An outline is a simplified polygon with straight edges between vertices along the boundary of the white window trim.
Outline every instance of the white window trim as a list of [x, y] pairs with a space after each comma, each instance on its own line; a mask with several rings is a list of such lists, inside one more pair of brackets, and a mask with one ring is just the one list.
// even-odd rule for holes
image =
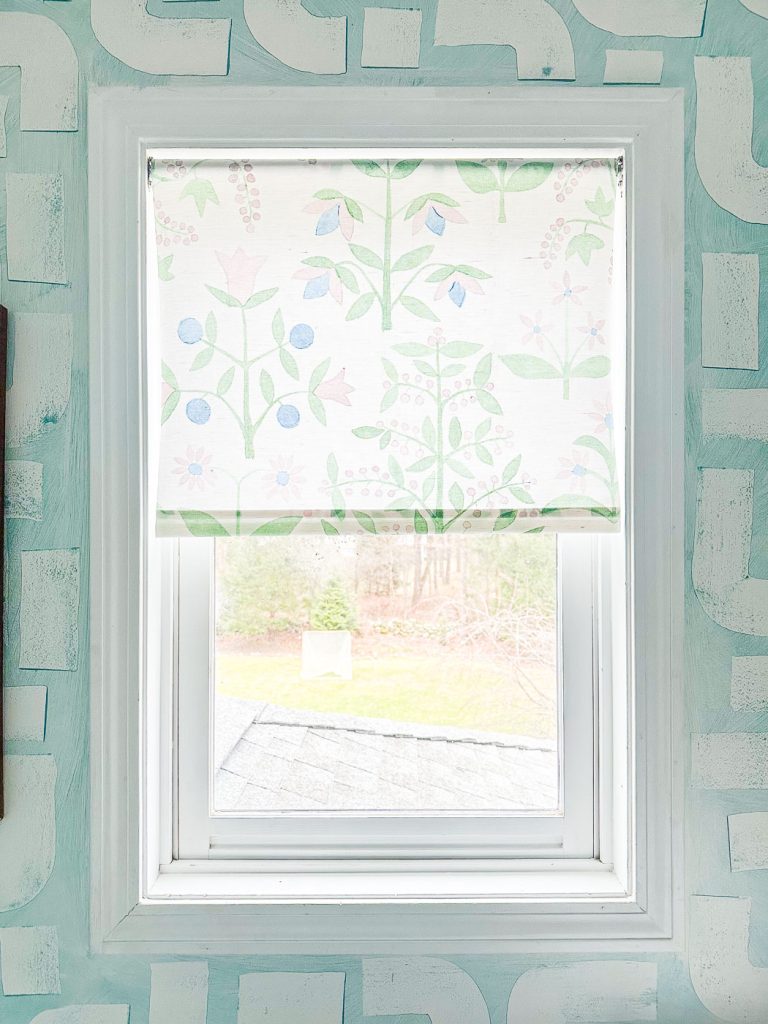
[[[92, 945], [98, 952], [173, 953], [459, 953], [680, 948], [682, 927], [681, 637], [682, 603], [683, 108], [681, 90], [544, 88], [478, 89], [251, 89], [193, 86], [156, 89], [94, 89], [90, 94], [91, 349]], [[142, 425], [148, 387], [144, 365], [141, 222], [147, 149], [160, 146], [310, 145], [333, 146], [623, 146], [627, 154], [629, 220], [634, 256], [630, 273], [631, 448], [627, 453], [631, 547], [629, 594], [634, 628], [625, 683], [600, 699], [601, 732], [626, 741], [630, 758], [601, 758], [598, 770], [614, 800], [610, 835], [601, 836], [601, 861], [497, 862], [493, 870], [417, 870], [381, 861], [374, 872], [351, 872], [348, 865], [263, 863], [256, 887], [252, 864], [229, 863], [227, 872], [212, 870], [212, 862], [177, 862], [172, 873], [159, 868], [171, 860], [171, 764], [160, 741], [161, 724], [173, 720], [168, 687], [147, 684], [150, 671], [169, 679], [172, 666], [161, 665], [158, 639], [172, 612], [145, 583], [158, 553], [148, 532], [147, 438]]]

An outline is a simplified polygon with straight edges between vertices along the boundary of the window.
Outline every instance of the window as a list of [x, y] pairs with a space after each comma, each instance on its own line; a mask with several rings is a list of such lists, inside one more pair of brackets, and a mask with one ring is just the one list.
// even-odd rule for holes
[[[453, 914], [445, 940], [462, 949], [501, 942], [616, 939], [662, 941], [672, 934], [675, 775], [669, 757], [677, 697], [677, 595], [668, 579], [678, 554], [677, 399], [680, 258], [670, 226], [679, 215], [679, 190], [659, 191], [652, 161], [680, 148], [670, 126], [677, 94], [616, 101], [611, 117], [577, 89], [566, 92], [576, 124], [563, 128], [551, 103], [502, 95], [345, 92], [331, 119], [313, 123], [295, 89], [278, 98], [263, 129], [249, 128], [245, 93], [222, 128], [216, 90], [208, 90], [193, 126], [176, 96], [152, 112], [131, 90], [96, 95], [95, 202], [119, 195], [140, 223], [97, 271], [95, 406], [105, 453], [96, 481], [97, 673], [115, 665], [139, 704], [118, 744], [130, 781], [127, 853], [116, 853], [102, 806], [110, 781], [97, 772], [97, 852], [109, 846], [119, 860], [98, 859], [96, 929], [104, 948], [125, 949], [151, 935], [181, 951], [211, 940], [257, 949], [250, 927], [279, 910], [287, 948], [386, 947], [387, 940], [442, 941], [441, 914]], [[106, 370], [119, 308], [116, 269], [125, 257], [138, 279], [127, 288], [127, 382]], [[95, 697], [96, 749], [114, 734], [119, 692], [110, 683]], [[439, 124], [452, 102], [463, 116], [447, 144]], [[107, 169], [107, 136], [122, 131], [117, 168]], [[179, 900], [195, 909], [191, 936], [172, 911]], [[120, 607], [130, 627], [122, 640], [105, 628]], [[370, 101], [381, 116], [381, 129], [361, 114]], [[116, 561], [129, 569], [127, 588], [115, 580]], [[680, 166], [665, 155], [671, 180]]]

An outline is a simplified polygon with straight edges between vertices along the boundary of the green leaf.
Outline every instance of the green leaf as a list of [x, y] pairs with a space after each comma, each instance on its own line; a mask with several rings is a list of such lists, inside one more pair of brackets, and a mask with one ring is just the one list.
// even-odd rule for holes
[[419, 473], [431, 468], [436, 461], [435, 456], [429, 455], [419, 460], [408, 467], [406, 471], [410, 472]]
[[266, 369], [262, 369], [259, 378], [259, 384], [262, 396], [267, 405], [271, 405], [274, 401], [275, 393], [274, 383], [272, 377]]
[[484, 280], [491, 279], [492, 275], [475, 267], [464, 264], [460, 264], [455, 267], [455, 270], [475, 279]]
[[362, 209], [359, 203], [349, 197], [345, 196], [344, 198], [344, 202], [348, 212], [353, 219], [359, 222], [363, 222], [364, 218]]
[[354, 294], [359, 294], [359, 286], [353, 273], [349, 268], [341, 266], [337, 264], [334, 269], [337, 276], [341, 282], [348, 290]]
[[383, 270], [383, 263], [380, 257], [371, 250], [363, 246], [349, 243], [349, 249], [358, 261], [374, 269]]
[[282, 345], [285, 337], [285, 329], [283, 315], [281, 309], [278, 308], [273, 317], [271, 327], [272, 334], [273, 338], [278, 345]]
[[478, 441], [482, 440], [490, 431], [492, 426], [492, 422], [491, 418], [487, 418], [480, 423], [476, 428], [475, 433], [475, 440]]
[[586, 200], [585, 204], [590, 211], [598, 218], [604, 218], [608, 217], [613, 213], [614, 207], [614, 201], [606, 197], [603, 191], [602, 187], [598, 187], [593, 200]]
[[246, 302], [244, 306], [245, 309], [250, 309], [262, 304], [272, 298], [279, 290], [278, 286], [270, 289], [263, 290], [253, 294]]
[[592, 253], [597, 250], [604, 248], [604, 241], [597, 236], [589, 232], [585, 232], [576, 235], [571, 238], [566, 249], [566, 258], [570, 258], [574, 255], [578, 255], [582, 261], [584, 265], [588, 265], [591, 259]]
[[475, 447], [475, 452], [482, 462], [488, 465], [493, 465], [493, 458], [488, 448], [481, 444], [477, 444]]
[[222, 290], [209, 285], [206, 285], [207, 290], [216, 298], [226, 306], [239, 308], [243, 305], [238, 299]]
[[392, 179], [403, 179], [411, 175], [417, 169], [422, 160], [400, 160], [392, 167], [391, 174]]
[[501, 512], [494, 522], [493, 531], [497, 532], [511, 526], [517, 518], [517, 510], [506, 510]]
[[599, 378], [607, 376], [610, 371], [610, 360], [607, 356], [598, 355], [589, 358], [583, 361], [571, 370], [571, 377], [586, 378]]
[[184, 510], [179, 513], [188, 531], [192, 536], [203, 537], [229, 536], [228, 532], [224, 526], [210, 514], [194, 510]]
[[382, 365], [387, 376], [393, 383], [398, 383], [399, 377], [398, 371], [392, 362], [386, 358], [382, 358], [381, 361]]
[[492, 370], [492, 354], [488, 353], [478, 362], [473, 377], [473, 383], [475, 387], [483, 388], [487, 384], [490, 378]]
[[325, 269], [331, 269], [335, 267], [334, 261], [326, 257], [320, 256], [306, 258], [301, 262], [304, 264], [313, 267]]
[[361, 511], [353, 510], [353, 515], [360, 526], [366, 531], [373, 534], [377, 533], [376, 523], [370, 515]]
[[233, 366], [224, 372], [218, 382], [216, 390], [219, 397], [225, 396], [232, 384], [235, 372], [235, 367]]
[[425, 503], [433, 493], [436, 483], [436, 474], [431, 474], [422, 482], [422, 499]]
[[518, 455], [509, 462], [505, 467], [502, 473], [502, 481], [505, 485], [510, 483], [518, 473], [522, 460], [522, 456]]
[[410, 251], [400, 256], [392, 267], [392, 272], [400, 272], [414, 269], [426, 261], [434, 249], [434, 245], [427, 245]]
[[346, 516], [346, 510], [340, 505], [342, 504], [340, 491], [335, 487], [332, 494], [332, 499], [337, 506], [331, 512], [331, 517], [336, 519], [340, 522], [343, 522]]
[[430, 448], [434, 448], [436, 437], [435, 428], [431, 419], [428, 416], [424, 418], [422, 425], [422, 435], [425, 442]]
[[455, 511], [463, 510], [464, 506], [464, 497], [463, 490], [457, 482], [454, 482], [450, 487], [448, 496], [452, 507]]
[[448, 466], [449, 466], [459, 475], [467, 479], [474, 479], [474, 474], [461, 462], [454, 458], [448, 458], [446, 461]]
[[449, 365], [442, 369], [441, 374], [443, 378], [448, 378], [459, 375], [464, 372], [466, 368], [466, 364], [462, 363], [455, 363], [450, 365]]
[[380, 405], [380, 411], [383, 412], [392, 407], [396, 402], [399, 392], [399, 388], [395, 386], [390, 388], [385, 392]]
[[442, 205], [450, 207], [458, 207], [460, 203], [446, 194], [439, 192], [430, 192], [427, 198]]
[[173, 255], [168, 255], [158, 260], [158, 274], [160, 282], [167, 282], [175, 279], [174, 277], [170, 272], [174, 257]]
[[423, 360], [417, 359], [413, 359], [414, 366], [419, 372], [428, 377], [433, 378], [437, 376], [437, 372], [432, 365]]
[[181, 395], [179, 391], [172, 391], [166, 399], [163, 405], [161, 413], [161, 424], [164, 424], [168, 420], [175, 410], [179, 403]]
[[393, 455], [390, 455], [388, 459], [388, 466], [390, 474], [393, 480], [398, 486], [403, 487], [405, 482], [402, 468]]
[[444, 281], [454, 273], [455, 273], [458, 268], [452, 265], [446, 265], [434, 271], [425, 279], [427, 283], [435, 283]]
[[338, 481], [338, 472], [339, 471], [338, 462], [335, 454], [330, 453], [327, 458], [326, 467], [329, 480], [334, 484]]
[[606, 445], [599, 439], [591, 435], [582, 435], [573, 442], [574, 445], [588, 448], [593, 450], [601, 456], [608, 466], [613, 466], [614, 462], [614, 455]]
[[454, 416], [451, 420], [449, 426], [449, 442], [454, 450], [460, 446], [462, 438], [462, 429], [461, 424], [458, 418]]
[[378, 162], [371, 160], [351, 160], [352, 164], [361, 172], [371, 177], [382, 178], [386, 177], [386, 173]]
[[258, 535], [281, 536], [291, 534], [301, 521], [303, 517], [299, 516], [285, 516], [266, 522], [253, 530], [251, 535]]
[[209, 312], [205, 322], [206, 339], [211, 343], [215, 343], [217, 339], [217, 321], [213, 312]]
[[500, 357], [505, 366], [515, 375], [528, 379], [562, 379], [562, 374], [560, 370], [540, 357], [529, 355], [508, 355]]
[[433, 354], [434, 350], [429, 346], [422, 343], [407, 342], [398, 344], [392, 346], [393, 351], [406, 356], [428, 356]]
[[300, 376], [299, 369], [296, 361], [292, 354], [284, 347], [279, 350], [279, 358], [283, 368], [293, 379], [298, 381]]
[[346, 316], [346, 320], [350, 321], [358, 319], [365, 315], [370, 309], [373, 303], [375, 297], [373, 292], [368, 292], [363, 294], [352, 304]]
[[426, 520], [422, 514], [416, 509], [413, 514], [413, 520], [414, 530], [416, 534], [424, 534], [428, 533], [428, 525]]
[[528, 491], [521, 487], [517, 486], [510, 486], [509, 489], [510, 493], [518, 500], [526, 504], [533, 504], [533, 498]]
[[379, 436], [385, 431], [381, 428], [369, 426], [362, 426], [353, 429], [352, 433], [357, 437], [363, 439], [371, 439]]
[[426, 193], [413, 199], [409, 204], [406, 210], [404, 217], [405, 221], [411, 219], [415, 214], [421, 210], [430, 198], [430, 194]]
[[379, 444], [380, 450], [384, 450], [390, 443], [392, 439], [391, 431], [387, 430], [381, 436], [379, 440]]
[[323, 402], [313, 394], [308, 394], [308, 401], [309, 407], [315, 417], [321, 425], [326, 426], [327, 424], [327, 419]]
[[314, 198], [325, 200], [331, 200], [343, 198], [342, 193], [332, 189], [322, 189], [314, 193]]
[[505, 181], [504, 192], [516, 192], [527, 191], [538, 187], [550, 176], [554, 164], [550, 162], [528, 162], [514, 169]]
[[190, 371], [195, 371], [203, 368], [209, 364], [213, 357], [214, 353], [214, 349], [210, 346], [206, 346], [203, 351], [199, 352], [193, 361], [190, 367]]
[[576, 508], [581, 509], [586, 508], [593, 515], [611, 519], [617, 518], [617, 511], [607, 507], [598, 499], [580, 494], [566, 493], [549, 500], [546, 507], [542, 509], [542, 515], [552, 516], [566, 509]]
[[476, 395], [479, 405], [486, 411], [497, 415], [502, 413], [502, 409], [497, 399], [489, 392], [481, 389], [477, 391]]
[[308, 390], [312, 393], [323, 380], [330, 365], [331, 360], [330, 356], [318, 364], [318, 365], [312, 373], [309, 381]]
[[179, 385], [174, 373], [168, 365], [162, 361], [161, 368], [162, 379], [174, 389], [178, 389]]
[[336, 526], [326, 520], [321, 520], [321, 526], [325, 534], [329, 536], [338, 536], [340, 532]]
[[477, 352], [483, 347], [481, 344], [464, 341], [455, 341], [445, 344], [440, 350], [441, 354], [449, 358], [461, 358], [469, 356]]
[[208, 202], [219, 205], [219, 199], [215, 189], [211, 181], [203, 179], [196, 179], [188, 182], [181, 194], [180, 199], [192, 197], [195, 203], [199, 216], [203, 216]]
[[400, 301], [404, 308], [413, 315], [428, 320], [435, 322], [439, 322], [439, 317], [434, 314], [424, 302], [408, 295], [402, 297]]
[[464, 183], [475, 193], [484, 194], [499, 190], [500, 186], [498, 181], [494, 174], [485, 164], [475, 161], [460, 160], [455, 162], [457, 169]]

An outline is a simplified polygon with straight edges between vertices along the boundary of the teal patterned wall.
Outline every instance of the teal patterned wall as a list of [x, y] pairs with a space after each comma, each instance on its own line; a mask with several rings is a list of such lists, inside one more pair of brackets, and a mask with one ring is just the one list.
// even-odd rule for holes
[[[1, 0], [0, 5], [0, 299], [12, 317], [7, 493], [6, 660], [8, 815], [0, 825], [0, 1021], [5, 1024], [249, 1024], [265, 1018], [283, 1024], [359, 1024], [365, 1015], [456, 1024], [659, 1021], [663, 1024], [764, 1023], [768, 1018], [768, 389], [764, 317], [768, 208], [768, 0], [412, 0], [366, 9], [356, 0], [231, 0], [176, 4], [171, 0]], [[687, 113], [687, 545], [686, 798], [688, 947], [686, 955], [484, 956], [440, 958], [214, 957], [186, 960], [91, 956], [88, 945], [88, 528], [86, 95], [88, 85], [153, 85], [188, 81], [261, 85], [502, 85], [554, 81], [606, 88], [622, 83], [683, 87]]]

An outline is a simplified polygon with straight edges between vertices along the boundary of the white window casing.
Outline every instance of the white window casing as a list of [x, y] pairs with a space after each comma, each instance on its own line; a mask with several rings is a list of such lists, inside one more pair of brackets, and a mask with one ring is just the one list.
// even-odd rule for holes
[[[681, 90], [545, 88], [475, 89], [250, 89], [191, 86], [156, 89], [93, 89], [90, 94], [91, 428], [92, 945], [95, 951], [126, 953], [455, 953], [677, 949], [682, 941], [681, 621], [682, 617], [683, 110]], [[183, 602], [177, 650], [163, 640], [173, 634], [180, 573], [210, 581], [210, 542], [173, 542], [156, 540], [151, 526], [155, 484], [147, 470], [155, 442], [146, 412], [157, 407], [154, 380], [146, 371], [144, 226], [147, 152], [161, 147], [284, 148], [310, 146], [330, 148], [619, 148], [625, 155], [628, 222], [625, 495], [624, 532], [578, 544], [561, 537], [562, 640], [575, 665], [588, 665], [593, 702], [576, 701], [578, 686], [564, 686], [565, 817], [543, 818], [525, 836], [525, 816], [486, 820], [455, 816], [448, 843], [437, 847], [424, 818], [394, 821], [385, 814], [347, 834], [318, 816], [311, 835], [275, 818], [248, 837], [239, 819], [207, 815], [210, 756], [190, 757], [174, 732], [179, 721], [196, 736], [209, 737], [207, 701], [171, 685], [185, 657], [198, 663], [198, 695], [207, 681], [210, 608], [204, 593]], [[569, 765], [588, 765], [597, 785], [574, 784], [574, 800], [568, 799]], [[585, 573], [594, 577], [588, 606], [568, 597], [571, 584], [583, 595]], [[590, 749], [568, 750], [580, 737]], [[179, 809], [173, 793], [179, 776]]]

